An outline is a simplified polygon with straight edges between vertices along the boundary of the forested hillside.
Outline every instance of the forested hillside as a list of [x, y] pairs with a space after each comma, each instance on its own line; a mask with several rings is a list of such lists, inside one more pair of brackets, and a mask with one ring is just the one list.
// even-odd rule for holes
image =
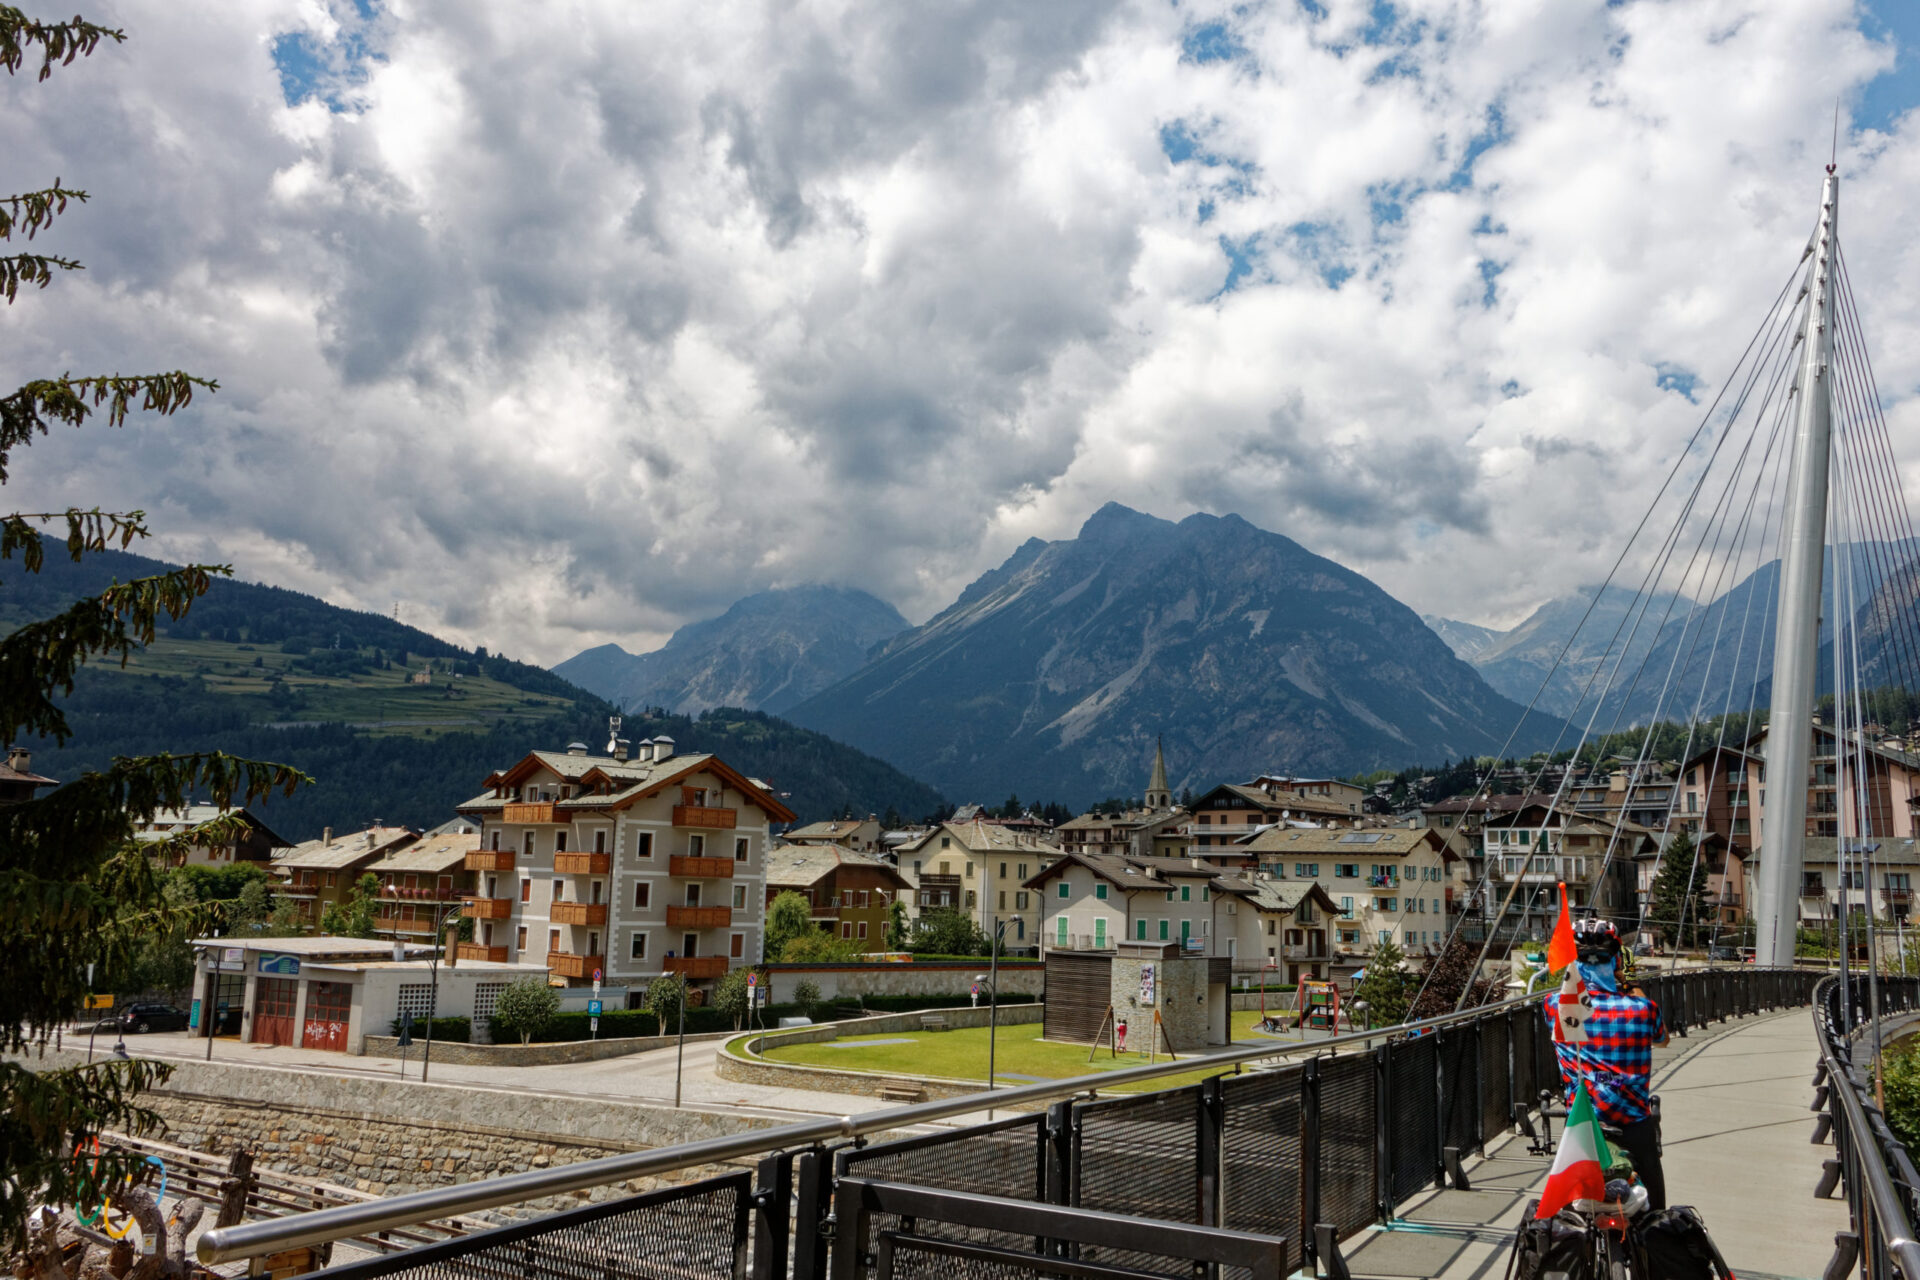
[[[116, 755], [217, 750], [293, 764], [315, 777], [316, 785], [267, 803], [262, 812], [280, 834], [293, 841], [379, 821], [425, 827], [451, 818], [453, 805], [477, 793], [486, 775], [536, 748], [554, 749], [578, 739], [598, 750], [606, 743], [609, 704], [543, 669], [458, 646], [380, 615], [343, 609], [295, 591], [222, 580], [181, 622], [122, 667], [112, 663], [87, 668], [64, 702], [75, 735], [64, 745], [32, 741], [35, 771], [63, 780], [104, 766]], [[938, 794], [882, 762], [816, 733], [758, 713], [719, 710], [703, 716], [628, 716], [624, 737], [673, 736], [682, 752], [714, 751], [747, 773], [770, 780], [804, 821], [851, 811], [926, 816], [943, 805]], [[53, 612], [111, 582], [164, 571], [161, 561], [112, 553], [76, 565], [50, 557], [42, 575], [9, 574], [0, 593], [0, 622], [9, 627]]]

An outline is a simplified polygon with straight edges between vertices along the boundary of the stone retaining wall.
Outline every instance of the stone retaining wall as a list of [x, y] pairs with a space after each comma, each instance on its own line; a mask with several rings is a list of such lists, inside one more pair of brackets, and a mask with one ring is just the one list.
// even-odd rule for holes
[[[768, 966], [773, 1003], [791, 1003], [796, 985], [803, 980], [813, 981], [823, 999], [859, 996], [966, 996], [976, 977], [990, 971], [987, 958], [974, 961], [893, 963], [776, 965]], [[1028, 960], [1009, 962], [1003, 958], [998, 971], [999, 990], [1039, 998], [1044, 992], [1045, 968], [1041, 962]]]
[[[657, 1036], [546, 1043], [485, 1045], [435, 1040], [432, 1046], [432, 1061], [455, 1065], [496, 1066], [543, 1066], [595, 1061], [673, 1046], [677, 1042], [674, 1036]], [[364, 1052], [368, 1057], [401, 1058], [396, 1036], [364, 1036]], [[739, 1033], [730, 1031], [686, 1035], [688, 1044], [726, 1040]], [[423, 1058], [424, 1041], [418, 1038], [406, 1052], [407, 1060], [417, 1063]]]
[[[773, 1063], [757, 1056], [762, 1049], [788, 1044], [829, 1042], [843, 1037], [902, 1031], [921, 1031], [922, 1012], [886, 1015], [734, 1038], [742, 1047], [738, 1053], [730, 1043], [716, 1051], [716, 1074], [724, 1079], [770, 1087], [798, 1088], [876, 1098], [890, 1088], [920, 1088], [929, 1099], [958, 1097], [986, 1091], [983, 1085], [967, 1082], [847, 1070], [792, 1063]], [[1043, 1004], [1002, 1006], [997, 1021], [1002, 1026], [1042, 1023], [1044, 1016]], [[950, 1027], [985, 1027], [990, 1022], [988, 1008], [930, 1011], [946, 1019]]]

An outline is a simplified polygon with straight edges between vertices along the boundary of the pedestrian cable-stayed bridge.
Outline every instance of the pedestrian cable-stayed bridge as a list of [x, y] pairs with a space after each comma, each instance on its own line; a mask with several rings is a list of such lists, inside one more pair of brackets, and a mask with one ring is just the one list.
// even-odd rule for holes
[[[1192, 1074], [1193, 1058], [993, 1091], [993, 1120], [981, 1119], [986, 1094], [811, 1121], [225, 1228], [201, 1237], [202, 1261], [229, 1262], [562, 1195], [661, 1179], [671, 1185], [331, 1269], [330, 1279], [620, 1280], [643, 1277], [839, 1280], [925, 1276], [1490, 1276], [1504, 1273], [1506, 1243], [1550, 1157], [1528, 1151], [1551, 1123], [1542, 1108], [1559, 1095], [1559, 1076], [1539, 998], [1526, 998], [1387, 1030], [1343, 1035], [1312, 1044], [1237, 1048], [1206, 1060], [1224, 1072], [1196, 1085], [1116, 1095], [1114, 1086]], [[1657, 975], [1645, 983], [1676, 1035], [1657, 1063], [1672, 1198], [1701, 1205], [1737, 1275], [1838, 1279], [1855, 1262], [1886, 1258], [1905, 1280], [1913, 1198], [1857, 1073], [1830, 1065], [1846, 1041], [1832, 1008], [1816, 1020], [1815, 999], [1840, 983], [1820, 970], [1741, 967]], [[1920, 983], [1888, 977], [1878, 983], [1883, 1011], [1920, 1006]], [[1834, 1270], [1835, 1236], [1851, 1232], [1870, 1246]], [[1874, 1199], [1880, 1182], [1899, 1186], [1900, 1217]], [[1817, 1095], [1812, 1076], [1824, 1064], [1828, 1087]]]

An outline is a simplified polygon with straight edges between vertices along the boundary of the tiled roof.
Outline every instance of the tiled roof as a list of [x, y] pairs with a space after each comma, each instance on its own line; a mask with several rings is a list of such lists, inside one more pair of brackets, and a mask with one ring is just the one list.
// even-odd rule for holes
[[765, 880], [771, 886], [798, 888], [813, 885], [839, 868], [858, 868], [882, 872], [894, 882], [896, 888], [907, 889], [912, 887], [892, 865], [871, 856], [831, 844], [777, 845], [767, 851]]
[[141, 841], [157, 841], [211, 821], [225, 814], [232, 814], [241, 818], [251, 827], [265, 834], [275, 847], [290, 847], [292, 843], [282, 838], [251, 812], [242, 807], [224, 808], [211, 804], [192, 804], [183, 809], [164, 809], [156, 811], [151, 819], [136, 831], [135, 838]]
[[1256, 854], [1350, 854], [1357, 860], [1372, 856], [1405, 856], [1424, 846], [1439, 848], [1444, 842], [1440, 834], [1430, 828], [1385, 827], [1355, 830], [1346, 828], [1290, 828], [1276, 827], [1265, 831], [1243, 846], [1244, 850]]
[[383, 876], [392, 873], [442, 873], [463, 868], [466, 854], [479, 848], [478, 834], [468, 832], [430, 835], [386, 854], [367, 869]]
[[336, 837], [329, 843], [323, 839], [308, 841], [276, 853], [270, 864], [272, 868], [334, 870], [349, 868], [361, 861], [390, 852], [395, 846], [414, 840], [415, 833], [405, 827], [380, 827]]

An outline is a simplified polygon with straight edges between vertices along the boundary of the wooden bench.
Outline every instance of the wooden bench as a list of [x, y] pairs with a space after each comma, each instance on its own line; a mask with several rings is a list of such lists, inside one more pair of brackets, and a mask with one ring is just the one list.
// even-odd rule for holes
[[923, 1031], [944, 1031], [948, 1029], [948, 1022], [942, 1015], [923, 1015], [920, 1019], [920, 1024]]
[[915, 1103], [926, 1100], [926, 1091], [922, 1085], [908, 1081], [890, 1081], [883, 1084], [880, 1095], [881, 1099], [888, 1102]]

